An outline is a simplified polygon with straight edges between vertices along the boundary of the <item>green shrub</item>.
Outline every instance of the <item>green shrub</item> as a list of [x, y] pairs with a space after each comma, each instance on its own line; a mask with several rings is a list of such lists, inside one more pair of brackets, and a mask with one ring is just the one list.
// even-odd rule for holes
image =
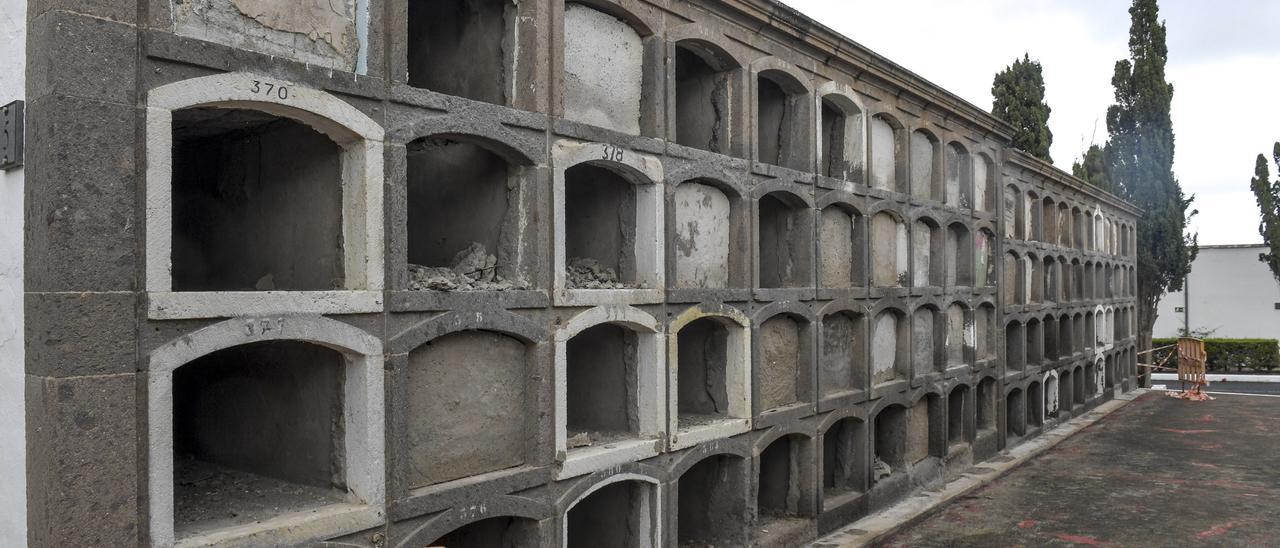
[[[1272, 371], [1280, 367], [1280, 343], [1274, 339], [1240, 339], [1204, 338], [1207, 357], [1207, 370], [1218, 372], [1251, 372]], [[1153, 339], [1153, 348], [1175, 344], [1177, 339]], [[1166, 364], [1170, 367], [1176, 367], [1176, 357]], [[1157, 353], [1161, 358], [1165, 355], [1164, 351]]]

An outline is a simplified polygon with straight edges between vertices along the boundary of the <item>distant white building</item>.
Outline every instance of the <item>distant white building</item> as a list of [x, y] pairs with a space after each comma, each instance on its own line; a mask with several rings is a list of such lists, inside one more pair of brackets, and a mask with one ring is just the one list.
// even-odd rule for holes
[[1176, 337], [1185, 327], [1194, 332], [1210, 332], [1212, 337], [1229, 338], [1280, 338], [1280, 285], [1266, 265], [1257, 258], [1268, 249], [1264, 244], [1241, 245], [1201, 246], [1183, 291], [1168, 293], [1160, 303], [1158, 316], [1154, 329], [1154, 337]]

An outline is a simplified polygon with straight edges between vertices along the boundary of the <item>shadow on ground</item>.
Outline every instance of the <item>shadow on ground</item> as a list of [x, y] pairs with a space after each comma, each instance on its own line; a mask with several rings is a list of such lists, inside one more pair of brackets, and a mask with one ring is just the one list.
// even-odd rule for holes
[[1101, 420], [991, 484], [944, 507], [928, 519], [878, 543], [877, 547], [1042, 546], [1094, 545], [1099, 546], [1280, 546], [1280, 398], [1221, 395], [1211, 402], [1192, 403], [1151, 392]]

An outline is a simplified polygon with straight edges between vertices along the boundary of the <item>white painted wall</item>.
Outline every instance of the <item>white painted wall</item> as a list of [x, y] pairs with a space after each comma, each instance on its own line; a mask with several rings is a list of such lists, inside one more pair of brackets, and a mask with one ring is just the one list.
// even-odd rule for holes
[[1189, 317], [1190, 330], [1214, 330], [1212, 337], [1229, 338], [1280, 338], [1280, 310], [1276, 310], [1276, 303], [1280, 303], [1280, 286], [1266, 265], [1258, 260], [1258, 255], [1267, 249], [1260, 244], [1240, 246], [1202, 246], [1189, 274], [1187, 285], [1190, 298], [1188, 303], [1183, 292], [1171, 292], [1161, 300], [1154, 330], [1155, 337], [1176, 337], [1183, 326], [1184, 314], [1175, 311], [1175, 307], [1185, 307]]
[[[21, 168], [0, 173], [0, 546], [23, 546], [26, 538], [26, 509], [24, 365], [23, 292], [23, 172]], [[0, 49], [6, 60], [0, 75], [0, 105], [25, 97], [25, 57], [27, 0], [0, 0]]]

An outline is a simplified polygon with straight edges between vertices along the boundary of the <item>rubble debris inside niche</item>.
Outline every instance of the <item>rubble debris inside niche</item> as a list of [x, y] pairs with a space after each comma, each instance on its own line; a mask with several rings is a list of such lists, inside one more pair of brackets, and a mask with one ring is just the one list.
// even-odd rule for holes
[[570, 258], [568, 264], [567, 273], [568, 287], [578, 289], [632, 289], [642, 287], [639, 285], [620, 282], [617, 272], [613, 269], [604, 265], [594, 258]]
[[469, 246], [455, 255], [449, 267], [432, 267], [414, 264], [409, 264], [409, 289], [416, 291], [499, 291], [527, 289], [527, 283], [519, 280], [507, 280], [497, 274], [497, 258], [488, 252], [483, 244], [472, 242]]

